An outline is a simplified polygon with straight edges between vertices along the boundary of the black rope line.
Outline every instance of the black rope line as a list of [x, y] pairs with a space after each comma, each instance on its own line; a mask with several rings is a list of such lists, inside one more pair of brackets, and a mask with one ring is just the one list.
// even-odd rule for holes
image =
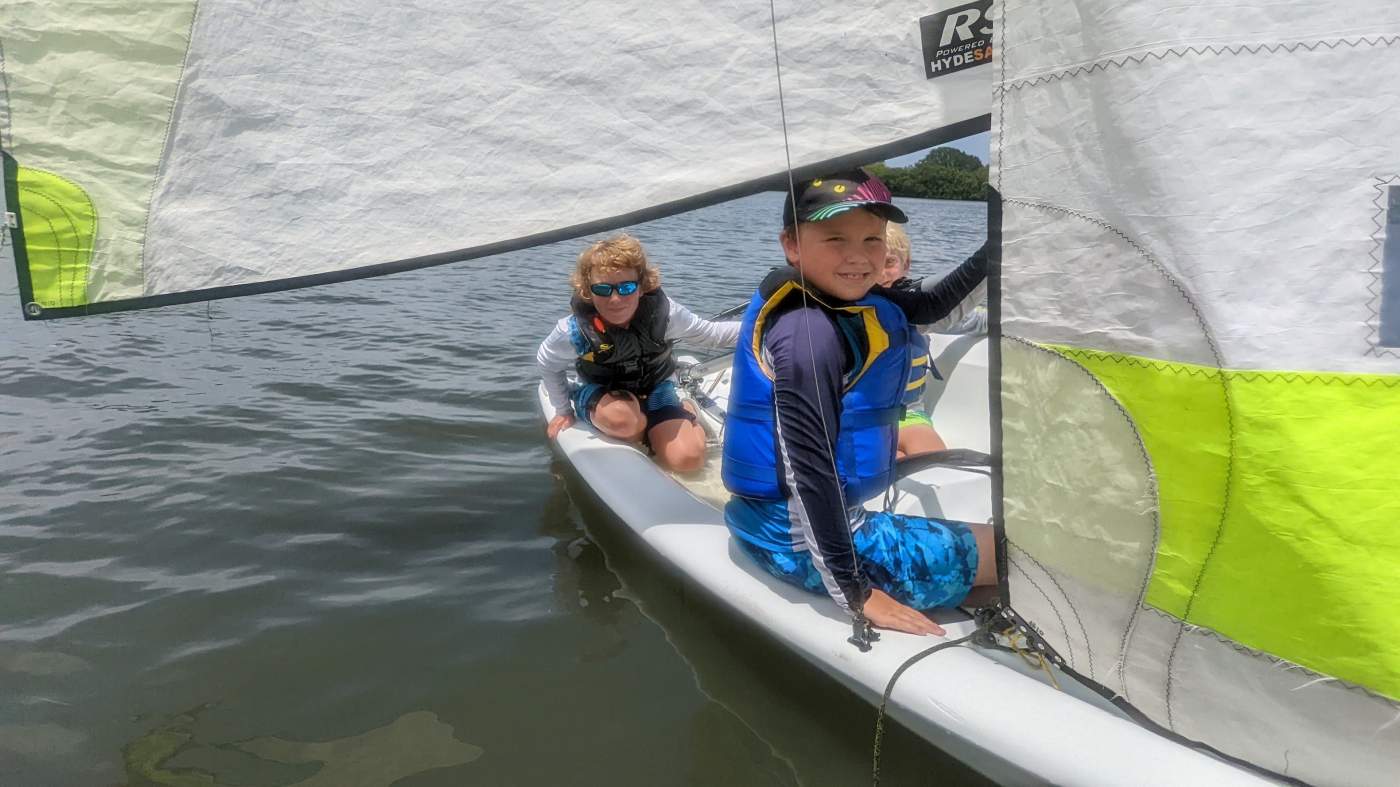
[[990, 628], [990, 620], [972, 632], [962, 637], [937, 644], [910, 657], [894, 672], [886, 685], [877, 711], [872, 754], [872, 784], [876, 787], [880, 784], [880, 763], [885, 721], [888, 703], [898, 679], [910, 668], [923, 659], [940, 651], [965, 644]]
[[[801, 231], [791, 156], [790, 143], [781, 73], [780, 50], [777, 29], [775, 0], [769, 0], [770, 18], [781, 119], [789, 194], [793, 210], [793, 241], [796, 246]], [[837, 486], [838, 498], [849, 529], [850, 510], [844, 495], [844, 490], [835, 455], [835, 444], [828, 430], [821, 392], [819, 386], [817, 390], [817, 406], [825, 443], [832, 448], [828, 453], [831, 464], [832, 476]], [[810, 327], [810, 307], [805, 275], [799, 263], [797, 267], [803, 308], [803, 321], [814, 380], [819, 377]], [[878, 638], [861, 610], [855, 608], [851, 643], [863, 651], [869, 650], [871, 641]], [[853, 570], [860, 576], [859, 559], [852, 534], [848, 541]], [[829, 573], [818, 550], [811, 550], [814, 564]], [[776, 373], [774, 377], [775, 407], [776, 412]], [[833, 573], [832, 583], [837, 584]], [[838, 586], [837, 593], [844, 593]], [[798, 252], [800, 264], [800, 245]]]

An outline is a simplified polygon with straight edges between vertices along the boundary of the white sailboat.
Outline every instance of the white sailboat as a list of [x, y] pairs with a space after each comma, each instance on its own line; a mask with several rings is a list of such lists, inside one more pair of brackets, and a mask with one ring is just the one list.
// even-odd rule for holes
[[[1002, 599], [1052, 664], [1060, 690], [1000, 651], [957, 648], [923, 660], [897, 683], [890, 708], [903, 722], [992, 775], [1067, 783], [1247, 783], [1267, 778], [1326, 784], [1387, 784], [1400, 772], [1399, 501], [1400, 376], [1393, 235], [1400, 204], [1400, 7], [1383, 0], [1167, 3], [1094, 0], [910, 3], [601, 2], [564, 10], [541, 0], [478, 8], [431, 0], [391, 8], [364, 0], [321, 6], [135, 0], [109, 11], [34, 2], [1, 9], [5, 231], [27, 319], [59, 318], [309, 286], [461, 260], [617, 227], [992, 129], [992, 179], [1004, 199], [992, 300], [993, 337], [960, 360], [934, 415], [955, 445], [986, 448], [997, 461], [992, 478], [936, 467], [905, 480], [900, 504], [1000, 524], [1009, 556]], [[732, 550], [712, 503], [659, 473], [641, 454], [574, 429], [559, 444], [587, 482], [660, 556], [869, 698], [926, 641], [889, 634], [868, 654], [849, 646], [835, 606], [767, 583]], [[710, 395], [723, 405], [722, 371], [701, 369]]]
[[[1100, 785], [1271, 784], [1271, 780], [1146, 730], [1110, 702], [1053, 668], [1010, 651], [958, 648], [918, 661], [896, 682], [887, 707], [892, 718], [998, 782]], [[850, 645], [851, 621], [828, 597], [812, 595], [773, 578], [732, 543], [721, 509], [727, 494], [718, 480], [718, 456], [700, 475], [676, 477], [665, 474], [641, 451], [580, 427], [560, 434], [557, 445], [587, 485], [659, 559], [674, 567], [686, 583], [767, 633], [876, 705], [896, 669], [939, 639], [885, 631], [868, 653]], [[950, 444], [983, 452], [989, 448], [987, 340], [983, 336], [935, 337], [934, 360], [947, 382], [930, 384], [929, 412]], [[983, 469], [936, 466], [912, 473], [897, 483], [896, 511], [978, 522], [991, 520], [991, 483]], [[702, 403], [702, 421], [716, 438], [723, 427], [722, 414], [727, 402], [729, 357], [689, 369], [691, 394]], [[974, 633], [978, 623], [963, 609], [938, 613], [949, 640]], [[542, 387], [539, 401], [544, 412], [552, 411]], [[878, 511], [886, 501], [875, 498], [866, 506]]]

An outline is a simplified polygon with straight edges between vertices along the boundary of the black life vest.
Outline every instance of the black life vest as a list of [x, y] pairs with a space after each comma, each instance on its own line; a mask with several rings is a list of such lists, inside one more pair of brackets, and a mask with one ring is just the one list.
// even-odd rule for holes
[[620, 390], [643, 396], [674, 373], [675, 365], [671, 351], [672, 343], [665, 339], [669, 317], [669, 301], [661, 290], [657, 289], [640, 296], [637, 311], [626, 328], [607, 325], [598, 314], [591, 303], [576, 297], [572, 301], [571, 339], [578, 354], [576, 366], [579, 375], [586, 381], [604, 386], [607, 390]]

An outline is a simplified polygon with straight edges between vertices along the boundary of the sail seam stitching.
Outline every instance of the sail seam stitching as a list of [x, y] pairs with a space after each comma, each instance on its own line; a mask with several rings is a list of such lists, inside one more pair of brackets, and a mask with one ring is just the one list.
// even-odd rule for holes
[[[59, 298], [61, 305], [67, 305], [63, 303], [66, 299], [62, 285], [64, 269], [60, 244], [58, 231], [53, 220], [47, 216], [40, 215], [39, 217], [47, 226], [49, 234], [53, 237], [54, 248], [60, 251], [58, 256], [59, 266], [58, 279], [60, 286]], [[62, 208], [57, 203], [46, 195], [26, 188], [21, 188], [17, 191], [22, 194], [27, 193], [34, 197], [50, 202], [62, 212]]]
[[160, 154], [152, 174], [142, 234], [139, 242], [140, 254], [138, 266], [140, 271], [143, 295], [146, 290], [145, 264], [152, 214], [157, 185], [168, 161], [172, 138], [172, 131], [176, 109], [179, 104], [191, 51], [193, 47], [196, 23], [199, 15], [200, 0], [194, 0], [183, 57], [168, 111]]
[[1371, 296], [1366, 304], [1372, 319], [1367, 322], [1371, 330], [1366, 353], [1378, 357], [1385, 355], [1393, 357], [1400, 357], [1400, 351], [1380, 345], [1380, 324], [1381, 316], [1379, 306], [1383, 289], [1382, 274], [1384, 265], [1380, 252], [1383, 244], [1384, 230], [1382, 219], [1386, 211], [1386, 186], [1400, 180], [1400, 175], [1386, 177], [1376, 176], [1374, 187], [1376, 194], [1373, 203], [1376, 209], [1372, 217], [1375, 229], [1372, 235], [1373, 244], [1370, 254], [1374, 264], [1369, 271], [1373, 280], [1366, 287]]
[[1230, 638], [1211, 628], [1183, 621], [1168, 613], [1149, 605], [1143, 604], [1142, 608], [1156, 615], [1181, 626], [1186, 630], [1219, 641], [1244, 655], [1272, 662], [1277, 665], [1296, 671], [1315, 679], [1320, 679], [1353, 692], [1361, 693], [1400, 709], [1400, 700], [1379, 693], [1365, 686], [1340, 678], [1322, 673], [1297, 663], [1267, 652], [1250, 647]]
[[1006, 337], [1011, 340], [1048, 355], [1057, 360], [1063, 360], [1071, 364], [1089, 379], [1108, 399], [1120, 413], [1134, 436], [1140, 454], [1146, 467], [1150, 493], [1155, 504], [1152, 509], [1152, 546], [1148, 565], [1139, 588], [1134, 610], [1131, 614], [1120, 639], [1117, 669], [1124, 697], [1130, 699], [1126, 675], [1127, 652], [1137, 625], [1137, 609], [1145, 606], [1145, 600], [1151, 577], [1155, 571], [1156, 558], [1161, 536], [1160, 503], [1160, 490], [1155, 467], [1135, 422], [1124, 406], [1093, 373], [1072, 358], [1066, 358], [1062, 352], [1056, 351], [1019, 337]]
[[[73, 281], [77, 278], [76, 265], [66, 265], [64, 259], [64, 249], [59, 239], [59, 233], [54, 221], [46, 216], [38, 215], [48, 226], [49, 233], [53, 239], [53, 245], [57, 255], [57, 273], [59, 306], [73, 305], [72, 297]], [[61, 215], [76, 235], [78, 225], [66, 209], [57, 201], [48, 195], [30, 188], [19, 187], [18, 193], [49, 203]]]
[[0, 35], [0, 92], [3, 92], [3, 99], [0, 104], [3, 104], [4, 116], [4, 124], [3, 137], [0, 137], [0, 148], [7, 149], [13, 149], [13, 138], [11, 102], [9, 82], [4, 46], [4, 38]]
[[1006, 96], [1007, 92], [1004, 86], [1006, 81], [1007, 61], [1005, 45], [1007, 2], [998, 3], [1001, 9], [1001, 19], [995, 27], [995, 33], [1000, 34], [1000, 40], [993, 52], [1000, 62], [1001, 80], [1002, 86], [998, 90], [999, 106], [997, 144], [997, 191], [1002, 192], [1003, 185], [1005, 125], [1006, 109]]
[[[1040, 569], [1061, 594], [1074, 616], [1084, 641], [1090, 676], [1095, 675], [1092, 648], [1086, 628], [1079, 613], [1070, 596], [1060, 584], [1051, 571], [1032, 554], [1024, 548], [1008, 540], [1009, 545], [1014, 547]], [[1073, 662], [1073, 654], [1071, 649], [1071, 662]], [[1067, 631], [1066, 641], [1070, 642]]]
[[[1074, 217], [1099, 227], [1117, 237], [1135, 251], [1175, 289], [1193, 312], [1217, 368], [1223, 369], [1225, 364], [1214, 335], [1195, 301], [1189, 294], [1183, 284], [1137, 241], [1103, 219], [1072, 209], [1057, 205], [1007, 198], [1008, 203]], [[1229, 513], [1234, 475], [1234, 463], [1236, 448], [1236, 433], [1231, 385], [1228, 376], [1222, 373], [1216, 376], [1220, 383], [1226, 421], [1227, 441], [1226, 462], [1220, 512], [1211, 544], [1202, 560], [1182, 615], [1183, 623], [1190, 615], [1208, 567], [1220, 543]], [[1180, 629], [1168, 657], [1165, 692], [1168, 726], [1174, 729], [1171, 704], [1171, 693], [1173, 681], [1172, 667], [1185, 629]]]
[[1112, 69], [1143, 64], [1150, 60], [1163, 61], [1173, 57], [1184, 59], [1190, 56], [1232, 56], [1274, 54], [1290, 54], [1300, 51], [1314, 52], [1321, 49], [1334, 50], [1341, 47], [1356, 49], [1389, 47], [1400, 43], [1400, 34], [1383, 36], [1363, 36], [1269, 44], [1248, 44], [1175, 47], [1108, 59], [1055, 72], [1003, 83], [1003, 90], [1018, 90]]
[[[1008, 564], [1017, 569], [1031, 586], [1041, 594], [1054, 614], [1064, 635], [1064, 640], [1069, 647], [1069, 659], [1073, 667], [1073, 645], [1069, 630], [1056, 604], [1041, 586], [1032, 579], [1029, 573], [1014, 558], [1008, 555]], [[1012, 543], [1008, 538], [1008, 544]]]
[[[77, 303], [72, 294], [74, 286], [79, 278], [79, 269], [88, 270], [82, 260], [82, 248], [73, 248], [74, 261], [72, 265], [64, 265], [62, 251], [55, 232], [55, 249], [59, 251], [58, 262], [59, 262], [60, 306], [71, 306]], [[20, 187], [19, 192], [41, 198], [61, 212], [75, 232], [85, 230], [92, 239], [94, 246], [96, 239], [96, 211], [93, 207], [94, 222], [84, 222], [80, 225], [65, 206], [45, 193], [29, 188]], [[28, 171], [42, 174], [61, 181], [81, 193], [91, 204], [91, 200], [85, 189], [71, 179], [51, 171], [34, 167], [23, 167]], [[83, 280], [84, 291], [82, 300], [86, 301], [86, 276]], [[93, 249], [88, 249], [90, 256]], [[15, 206], [15, 210], [19, 210], [19, 206]]]
[[1079, 348], [1063, 348], [1058, 353], [1076, 358], [1101, 360], [1124, 366], [1130, 366], [1183, 376], [1211, 379], [1223, 373], [1245, 382], [1290, 383], [1331, 386], [1336, 385], [1351, 387], [1355, 386], [1393, 388], [1400, 387], [1400, 377], [1361, 376], [1341, 377], [1308, 372], [1264, 371], [1229, 369], [1216, 370], [1192, 367], [1154, 359], [1136, 357]]

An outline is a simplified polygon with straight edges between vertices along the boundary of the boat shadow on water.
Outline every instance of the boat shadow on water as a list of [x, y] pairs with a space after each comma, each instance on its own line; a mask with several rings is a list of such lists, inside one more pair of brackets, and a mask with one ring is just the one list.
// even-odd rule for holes
[[[744, 751], [737, 740], [699, 742], [703, 746], [718, 744], [729, 749], [708, 752], [714, 757], [768, 756], [783, 764], [784, 770], [763, 783], [818, 787], [869, 783], [876, 712], [866, 701], [773, 639], [771, 634], [725, 609], [705, 589], [660, 558], [598, 498], [567, 462], [557, 457], [552, 468], [580, 515], [587, 541], [573, 561], [580, 574], [581, 602], [589, 606], [621, 597], [629, 600], [658, 627], [692, 672], [698, 688], [716, 708], [740, 721], [769, 752]], [[886, 783], [904, 785], [943, 784], [992, 784], [987, 779], [898, 724], [887, 719], [880, 762], [881, 779]], [[599, 599], [587, 599], [588, 588], [604, 592]], [[744, 560], [740, 552], [730, 549], [735, 560]], [[713, 761], [705, 768], [713, 776]]]

